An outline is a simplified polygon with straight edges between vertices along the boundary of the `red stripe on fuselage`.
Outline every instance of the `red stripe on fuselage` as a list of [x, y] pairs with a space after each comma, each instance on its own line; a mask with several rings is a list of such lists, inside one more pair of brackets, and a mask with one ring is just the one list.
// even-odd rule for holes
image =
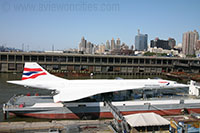
[[33, 79], [39, 76], [43, 75], [47, 75], [44, 71], [43, 73], [35, 74], [29, 77], [22, 77], [22, 80], [31, 79]]
[[165, 81], [161, 81], [158, 83], [170, 83], [166, 81]]
[[24, 71], [44, 71], [40, 68], [24, 68]]

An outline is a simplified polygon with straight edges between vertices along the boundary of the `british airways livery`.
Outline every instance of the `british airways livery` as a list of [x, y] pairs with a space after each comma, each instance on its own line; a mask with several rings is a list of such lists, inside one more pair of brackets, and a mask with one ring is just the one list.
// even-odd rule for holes
[[47, 73], [46, 72], [42, 72], [44, 71], [40, 68], [24, 68], [23, 77], [22, 75], [22, 80], [30, 79], [34, 79], [38, 77], [39, 76], [43, 75], [47, 75]]
[[99, 79], [77, 80], [69, 80], [57, 77], [48, 73], [48, 72], [39, 65], [36, 63], [25, 63], [24, 70], [22, 78], [22, 80], [18, 81], [8, 81], [6, 82], [25, 86], [30, 87], [46, 89], [55, 90], [59, 92], [58, 94], [54, 96], [54, 100], [55, 102], [62, 101], [72, 101], [77, 100], [98, 94], [111, 92], [127, 90], [140, 89], [162, 89], [171, 88], [188, 87], [187, 85], [181, 84], [176, 83], [178, 82], [160, 79], [132, 79], [134, 80], [128, 79], [121, 80], [111, 79]]
[[[10, 81], [6, 81], [9, 83], [20, 85], [27, 87], [31, 87], [52, 90], [55, 92], [57, 92], [52, 95], [44, 96], [21, 96], [23, 95], [12, 97], [3, 107], [3, 111], [9, 114], [20, 116], [24, 116], [40, 118], [61, 119], [85, 119], [108, 118], [112, 118], [113, 116], [108, 107], [103, 103], [107, 100], [111, 101], [112, 105], [114, 105], [124, 115], [132, 114], [136, 113], [153, 112], [162, 115], [172, 115], [181, 114], [182, 110], [186, 109], [188, 113], [193, 112], [200, 113], [200, 99], [193, 99], [180, 95], [176, 98], [172, 98], [167, 96], [165, 98], [163, 93], [166, 89], [177, 88], [184, 88], [189, 86], [184, 84], [180, 84], [174, 81], [159, 79], [124, 79], [120, 80], [114, 79], [96, 79], [74, 80], [70, 80], [61, 78], [53, 75], [49, 73], [43, 68], [35, 62], [29, 62], [25, 63], [22, 80]], [[152, 90], [149, 92], [155, 92], [155, 97], [148, 98], [147, 94], [141, 91], [145, 90]], [[142, 92], [142, 94], [138, 93]]]

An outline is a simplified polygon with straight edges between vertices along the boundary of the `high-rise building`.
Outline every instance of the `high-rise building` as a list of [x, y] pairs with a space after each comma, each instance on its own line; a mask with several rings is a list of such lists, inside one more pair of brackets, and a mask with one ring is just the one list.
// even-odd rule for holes
[[151, 48], [155, 48], [154, 47], [165, 49], [170, 50], [171, 48], [169, 45], [169, 41], [167, 40], [161, 40], [158, 38], [153, 39], [155, 40], [151, 40], [150, 45]]
[[116, 46], [115, 47], [115, 42], [114, 38], [112, 38], [111, 43], [111, 50], [114, 50]]
[[106, 42], [106, 50], [110, 50], [110, 43], [108, 39]]
[[83, 52], [84, 54], [86, 52], [86, 48], [87, 40], [86, 41], [84, 37], [83, 36], [79, 45], [79, 51]]
[[102, 54], [105, 52], [105, 44], [100, 44], [102, 45], [98, 45], [96, 50], [95, 53]]
[[92, 54], [95, 54], [98, 48], [96, 44], [94, 44], [93, 43]]
[[99, 49], [100, 53], [104, 53], [105, 51], [105, 44], [101, 44], [99, 47]]
[[138, 35], [135, 36], [135, 50], [141, 51], [146, 50], [147, 50], [148, 47], [147, 46], [148, 35], [146, 34], [140, 34], [140, 30], [138, 30]]
[[121, 40], [118, 38], [116, 42], [116, 49], [118, 49], [119, 51], [121, 44]]
[[199, 35], [197, 31], [195, 29], [194, 32], [190, 31], [190, 32], [183, 33], [182, 48], [182, 50], [183, 54], [188, 55], [194, 55], [195, 53], [196, 45], [198, 38], [199, 40]]
[[92, 53], [93, 44], [90, 42], [89, 41], [86, 45], [86, 52], [85, 53], [89, 54], [93, 54]]
[[78, 47], [78, 51], [81, 51], [81, 43], [79, 43]]
[[200, 51], [200, 40], [197, 40], [196, 46], [196, 50]]
[[168, 44], [171, 49], [173, 49], [174, 48], [176, 44], [176, 40], [173, 38], [169, 38], [168, 40]]

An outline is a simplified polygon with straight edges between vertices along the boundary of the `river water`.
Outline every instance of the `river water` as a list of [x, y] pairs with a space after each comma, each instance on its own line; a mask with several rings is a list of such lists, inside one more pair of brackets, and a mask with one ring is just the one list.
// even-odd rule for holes
[[[46, 95], [50, 94], [50, 91], [48, 90], [32, 88], [26, 88], [22, 86], [11, 84], [10, 84], [5, 81], [12, 80], [21, 80], [21, 74], [17, 73], [0, 73], [0, 121], [5, 121], [4, 118], [2, 108], [3, 104], [7, 102], [13, 95], [18, 94], [22, 94], [27, 95], [25, 94], [30, 93], [31, 95], [35, 95], [33, 94], [37, 93], [40, 95]], [[114, 79], [117, 77], [123, 78], [126, 79], [133, 79], [144, 78], [144, 79], [151, 78], [155, 78], [157, 77], [162, 78], [166, 78], [162, 76], [154, 76], [156, 75], [149, 76], [142, 76], [124, 75], [118, 75], [120, 76], [112, 75], [95, 75], [91, 78], [98, 79]], [[23, 118], [18, 118], [14, 117], [16, 118], [10, 118], [7, 120], [6, 121], [41, 121], [37, 119]], [[74, 79], [89, 79], [92, 77], [82, 77], [80, 78], [73, 78]], [[64, 78], [71, 79], [72, 77], [69, 78], [67, 77]]]

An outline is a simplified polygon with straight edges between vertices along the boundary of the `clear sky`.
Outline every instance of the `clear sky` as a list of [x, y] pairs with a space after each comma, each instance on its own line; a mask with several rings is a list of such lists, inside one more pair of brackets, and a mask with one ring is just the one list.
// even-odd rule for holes
[[20, 0], [0, 0], [0, 45], [4, 45], [11, 47], [22, 48], [22, 44], [26, 46], [29, 45], [29, 50], [51, 50], [53, 44], [56, 49], [60, 49], [77, 48], [82, 36], [93, 43], [98, 44], [104, 43], [108, 40], [120, 38], [122, 42], [125, 42], [128, 46], [134, 44], [135, 36], [137, 33], [137, 29], [140, 29], [141, 33], [148, 34], [149, 42], [156, 37], [163, 39], [167, 39], [170, 37], [175, 38], [178, 44], [182, 42], [182, 33], [196, 29], [200, 33], [200, 0], [95, 0]]

